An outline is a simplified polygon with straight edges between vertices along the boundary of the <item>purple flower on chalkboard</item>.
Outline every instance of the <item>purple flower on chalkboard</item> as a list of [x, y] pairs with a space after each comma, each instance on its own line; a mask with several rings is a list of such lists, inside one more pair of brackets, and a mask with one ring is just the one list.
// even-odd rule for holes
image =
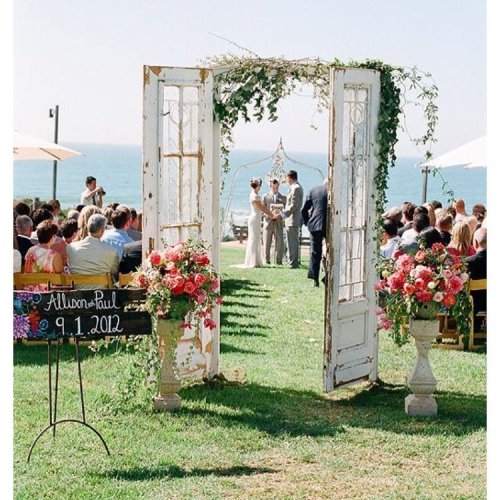
[[14, 339], [18, 339], [27, 338], [30, 330], [30, 324], [27, 316], [23, 315], [14, 315], [13, 328], [13, 333]]
[[33, 294], [29, 292], [15, 292], [15, 294], [21, 301], [26, 302], [30, 302], [32, 298]]

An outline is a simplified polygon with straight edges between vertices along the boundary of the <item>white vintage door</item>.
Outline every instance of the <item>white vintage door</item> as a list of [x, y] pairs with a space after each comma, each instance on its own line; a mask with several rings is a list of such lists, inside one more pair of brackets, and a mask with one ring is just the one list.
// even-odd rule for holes
[[[211, 246], [211, 259], [219, 272], [219, 198], [220, 194], [218, 125], [213, 121], [213, 76], [211, 70], [196, 68], [187, 68], [144, 66], [143, 141], [143, 254], [147, 255], [153, 250], [191, 238], [206, 240]], [[178, 350], [178, 363], [183, 377], [200, 377], [219, 372], [219, 329], [211, 331], [203, 328], [199, 331], [187, 330], [180, 342]], [[219, 309], [214, 318], [219, 326]]]
[[380, 84], [378, 72], [370, 70], [346, 69], [332, 69], [330, 76], [331, 81], [330, 96], [331, 102], [330, 119], [329, 172], [329, 224], [327, 234], [327, 262], [329, 279], [326, 294], [325, 315], [324, 370], [324, 386], [326, 391], [331, 391], [340, 386], [366, 380], [376, 380], [378, 365], [378, 338], [376, 325], [374, 284], [376, 277], [374, 257], [377, 250], [375, 224], [376, 220], [374, 179], [377, 162], [377, 132]]

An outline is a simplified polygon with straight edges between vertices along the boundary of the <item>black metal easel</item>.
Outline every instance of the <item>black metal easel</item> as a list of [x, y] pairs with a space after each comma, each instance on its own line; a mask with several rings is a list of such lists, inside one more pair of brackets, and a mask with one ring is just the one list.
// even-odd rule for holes
[[30, 448], [27, 461], [29, 463], [34, 448], [41, 436], [50, 429], [53, 428], [53, 438], [55, 438], [56, 430], [56, 425], [68, 422], [72, 422], [80, 424], [92, 430], [100, 439], [109, 457], [110, 452], [106, 443], [103, 437], [96, 429], [86, 422], [82, 377], [81, 368], [81, 363], [79, 349], [79, 338], [75, 338], [76, 358], [78, 370], [80, 393], [82, 419], [67, 419], [57, 420], [57, 405], [58, 397], [59, 375], [60, 345], [62, 339], [57, 339], [56, 363], [54, 405], [52, 405], [52, 366], [51, 345], [52, 341], [48, 339], [48, 363], [49, 403], [49, 425], [42, 430], [33, 442]]

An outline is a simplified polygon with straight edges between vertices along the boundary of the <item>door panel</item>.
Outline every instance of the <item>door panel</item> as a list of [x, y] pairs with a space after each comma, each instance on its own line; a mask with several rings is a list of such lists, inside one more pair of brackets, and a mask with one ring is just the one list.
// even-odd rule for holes
[[374, 227], [376, 218], [374, 198], [376, 194], [374, 180], [377, 162], [377, 132], [380, 86], [378, 73], [370, 70], [331, 69], [331, 89], [329, 169], [329, 224], [327, 232], [327, 257], [328, 279], [325, 304], [324, 383], [326, 392], [339, 386], [377, 377], [378, 343], [375, 316], [375, 253], [377, 249]]
[[[143, 186], [143, 251], [145, 256], [154, 248], [163, 248], [167, 245], [190, 239], [196, 240], [201, 239], [209, 243], [212, 261], [219, 272], [219, 200], [220, 192], [218, 143], [217, 125], [213, 120], [212, 106], [213, 100], [213, 75], [209, 69], [144, 66]], [[177, 350], [178, 364], [183, 377], [199, 377], [218, 372], [219, 344], [219, 332], [203, 328], [186, 330]], [[219, 309], [214, 318], [219, 326]]]

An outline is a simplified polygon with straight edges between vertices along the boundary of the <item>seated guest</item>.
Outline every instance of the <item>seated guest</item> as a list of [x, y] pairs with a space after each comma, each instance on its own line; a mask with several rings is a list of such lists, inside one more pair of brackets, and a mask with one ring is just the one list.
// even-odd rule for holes
[[79, 212], [80, 213], [85, 206], [86, 205], [80, 204], [76, 206], [75, 210]]
[[456, 223], [453, 227], [451, 237], [451, 241], [448, 246], [448, 250], [450, 254], [465, 257], [471, 256], [475, 254], [475, 250], [471, 243], [471, 235], [469, 225], [463, 220]]
[[63, 221], [61, 225], [61, 231], [62, 237], [54, 244], [52, 248], [58, 252], [62, 257], [64, 266], [66, 266], [68, 262], [67, 251], [67, 245], [73, 241], [78, 231], [78, 226], [76, 221], [72, 219], [68, 219]]
[[459, 222], [469, 215], [465, 212], [465, 201], [462, 199], [456, 199], [453, 206], [456, 212], [455, 219], [455, 223]]
[[435, 227], [436, 225], [436, 220], [435, 211], [432, 205], [428, 203], [426, 203], [422, 206], [425, 207], [427, 210], [427, 212], [429, 216], [430, 221], [430, 225], [431, 227]]
[[[474, 234], [474, 247], [476, 251], [476, 254], [465, 259], [469, 270], [470, 278], [474, 280], [485, 279], [487, 278], [487, 229], [483, 227], [476, 230]], [[477, 312], [487, 310], [487, 295], [485, 290], [479, 290], [471, 292], [474, 302], [474, 331], [480, 331], [482, 320], [476, 317]]]
[[139, 220], [137, 212], [135, 208], [131, 208], [130, 210], [131, 220], [130, 226], [128, 230], [127, 229], [127, 234], [135, 241], [143, 240], [142, 239], [142, 234], [138, 228]]
[[[417, 240], [416, 236], [415, 239], [410, 241], [405, 242], [402, 238], [396, 247], [393, 258], [397, 258], [403, 254], [409, 254], [413, 255], [418, 251], [419, 247], [419, 243]], [[429, 218], [427, 214], [423, 213], [419, 213], [414, 216], [413, 225], [412, 229], [414, 230], [417, 236], [421, 233], [425, 229], [429, 227]]]
[[468, 216], [463, 219], [463, 221], [467, 223], [469, 227], [471, 235], [471, 245], [473, 245], [473, 237], [477, 228], [478, 224], [476, 217], [472, 216]]
[[[63, 262], [60, 254], [51, 248], [56, 240], [56, 236], [58, 229], [57, 225], [51, 220], [45, 220], [38, 224], [36, 231], [37, 232], [38, 244], [30, 248], [27, 252], [25, 258], [25, 264], [24, 273], [46, 273], [61, 274], [63, 271]], [[33, 285], [28, 289], [37, 291], [47, 290], [47, 285]]]
[[67, 220], [72, 219], [76, 221], [78, 221], [78, 218], [80, 213], [78, 210], [72, 209], [68, 211], [67, 216]]
[[454, 207], [452, 206], [451, 206], [447, 208], [448, 213], [451, 215], [452, 215], [454, 221], [455, 221], [456, 213], [457, 213]]
[[17, 213], [19, 217], [19, 215], [23, 215], [30, 216], [31, 211], [29, 206], [25, 203], [21, 201], [15, 201], [14, 204], [14, 209]]
[[[111, 246], [102, 242], [100, 239], [104, 233], [106, 225], [106, 218], [100, 214], [92, 214], [88, 220], [88, 227], [89, 235], [82, 240], [72, 242], [67, 246], [68, 262], [70, 272], [74, 274], [95, 275], [111, 273], [116, 282], [118, 275], [119, 259], [117, 250]], [[88, 289], [96, 288], [95, 285], [82, 285], [77, 288]]]
[[14, 218], [13, 233], [13, 269], [14, 273], [22, 271], [22, 257], [18, 247], [17, 232], [16, 227], [16, 223], [18, 216], [17, 212], [14, 209], [13, 214]]
[[398, 231], [398, 235], [401, 236], [407, 230], [411, 228], [413, 220], [414, 212], [416, 207], [413, 203], [409, 202], [404, 202], [401, 208], [403, 216], [403, 221], [402, 219], [403, 226]]
[[430, 249], [434, 243], [442, 243], [441, 236], [438, 230], [431, 226], [422, 230], [420, 234], [418, 235], [417, 240], [420, 248], [423, 247], [426, 249]]
[[390, 258], [393, 256], [394, 250], [401, 239], [398, 235], [398, 228], [397, 223], [394, 219], [386, 218], [383, 222], [382, 226], [384, 232], [382, 241], [383, 243], [380, 248], [381, 253], [384, 258]]
[[53, 210], [54, 210], [53, 206], [48, 203], [42, 203], [39, 208], [40, 209], [49, 210], [47, 211], [51, 212], [52, 216], [54, 215]]
[[35, 245], [38, 243], [36, 229], [40, 223], [46, 220], [52, 221], [52, 213], [46, 209], [38, 208], [40, 209], [35, 210], [32, 215], [33, 225], [35, 229], [32, 233], [31, 238], [32, 243]]
[[113, 212], [112, 219], [113, 229], [107, 229], [101, 239], [102, 242], [117, 249], [119, 258], [121, 259], [123, 252], [123, 247], [126, 243], [130, 243], [134, 241], [127, 233], [127, 231], [130, 226], [130, 211], [123, 209], [118, 209]]
[[[401, 237], [403, 244], [415, 242], [418, 234], [414, 227], [413, 223], [411, 228], [405, 231]], [[423, 206], [420, 206], [415, 208], [413, 215], [413, 219], [415, 222], [415, 217], [420, 214], [424, 214], [427, 215], [427, 220], [429, 221], [428, 225], [430, 226], [430, 221], [427, 208]]]
[[442, 204], [441, 202], [437, 200], [434, 200], [430, 202], [430, 204], [433, 208], [435, 211], [442, 208]]
[[57, 200], [51, 200], [47, 203], [52, 207], [53, 219], [55, 223], [60, 224], [61, 220], [60, 216], [61, 210], [60, 202]]
[[93, 205], [89, 205], [84, 207], [83, 207], [79, 215], [78, 222], [78, 233], [76, 239], [81, 240], [85, 239], [89, 234], [87, 226], [88, 221], [91, 216], [95, 214], [101, 214], [101, 210], [97, 207]]
[[27, 252], [33, 245], [33, 244], [30, 238], [32, 233], [33, 222], [32, 222], [31, 218], [26, 215], [20, 215], [16, 218], [17, 242], [17, 246], [22, 258], [22, 263], [24, 266], [24, 260]]
[[472, 211], [472, 215], [477, 219], [478, 223], [477, 229], [479, 229], [480, 228], [483, 221], [486, 217], [486, 207], [482, 204], [477, 204], [473, 206]]
[[436, 228], [440, 233], [441, 237], [441, 241], [443, 245], [448, 246], [451, 240], [451, 233], [453, 225], [453, 217], [445, 210], [440, 210], [436, 218]]
[[114, 210], [114, 209], [108, 206], [104, 209], [103, 214], [106, 217], [107, 221], [107, 229], [111, 229], [113, 227], [112, 222], [112, 218], [111, 220]]
[[123, 256], [120, 262], [120, 266], [119, 267], [120, 273], [127, 274], [136, 271], [137, 267], [141, 265], [142, 261], [142, 241], [134, 241], [134, 242], [125, 244], [124, 247]]

